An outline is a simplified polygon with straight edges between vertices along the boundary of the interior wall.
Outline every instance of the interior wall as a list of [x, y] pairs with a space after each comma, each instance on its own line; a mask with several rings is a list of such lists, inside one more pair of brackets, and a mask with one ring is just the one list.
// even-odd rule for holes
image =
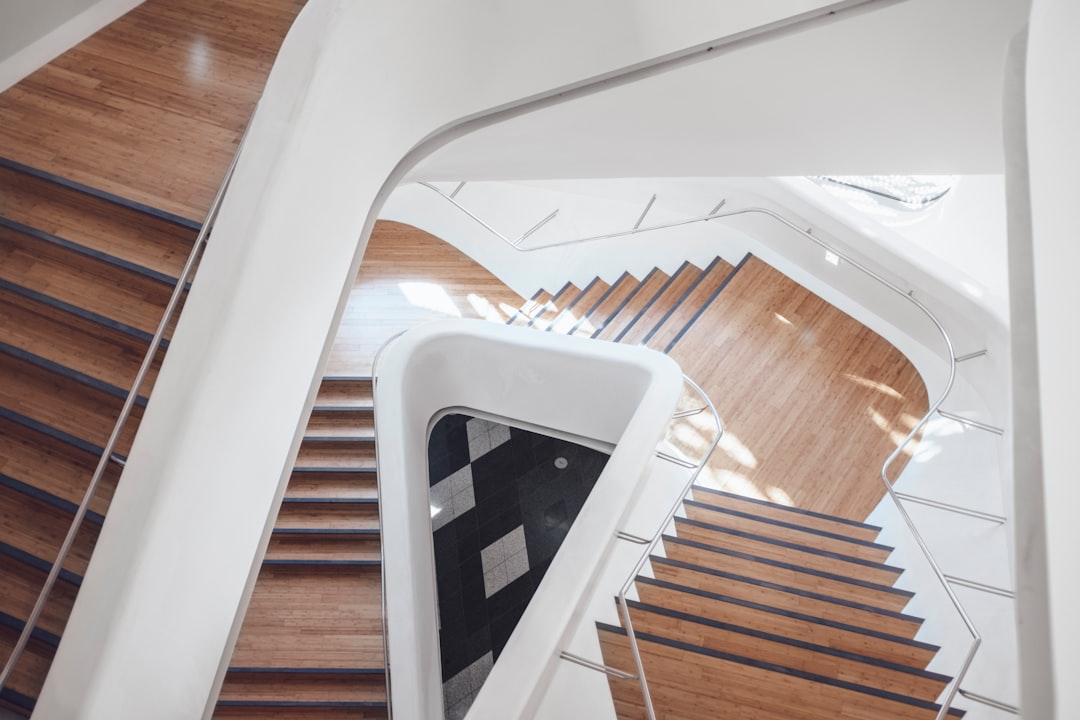
[[0, 92], [5, 90], [40, 67], [140, 4], [144, 0], [7, 0], [0, 11]]

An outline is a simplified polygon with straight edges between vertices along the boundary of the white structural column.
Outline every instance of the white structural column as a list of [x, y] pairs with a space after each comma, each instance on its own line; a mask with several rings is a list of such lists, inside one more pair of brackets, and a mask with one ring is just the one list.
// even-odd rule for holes
[[[1038, 340], [1038, 376], [1042, 439], [1043, 490], [1045, 497], [1045, 533], [1052, 663], [1047, 667], [1044, 657], [1020, 658], [1025, 671], [1048, 674], [1053, 680], [1054, 717], [1063, 720], [1080, 716], [1080, 686], [1076, 681], [1080, 668], [1080, 566], [1075, 555], [1080, 543], [1080, 523], [1076, 522], [1080, 495], [1076, 454], [1077, 412], [1080, 405], [1080, 376], [1077, 371], [1080, 348], [1080, 283], [1076, 283], [1080, 260], [1080, 243], [1077, 238], [1076, 198], [1080, 195], [1080, 141], [1076, 135], [1080, 122], [1080, 98], [1075, 80], [1080, 69], [1080, 48], [1075, 39], [1080, 23], [1080, 6], [1073, 0], [1035, 0], [1029, 30], [1026, 84], [1027, 145], [1030, 177], [1031, 222], [1034, 269], [1034, 311]], [[1029, 698], [1042, 712], [1024, 715], [1031, 720], [1048, 717], [1049, 705], [1041, 700]], [[1033, 687], [1048, 686], [1050, 682], [1035, 682]], [[1018, 492], [1025, 478], [1017, 477]]]
[[541, 102], [592, 78], [613, 78], [664, 57], [749, 28], [818, 8], [854, 4], [799, 0], [731, 5], [689, 0], [673, 15], [670, 4], [643, 0], [560, 0], [526, 3], [310, 0], [287, 38], [252, 126], [248, 142], [154, 391], [36, 713], [47, 720], [193, 720], [203, 716], [254, 578], [261, 549], [297, 447], [344, 300], [381, 202], [407, 168], [428, 151], [489, 119]]

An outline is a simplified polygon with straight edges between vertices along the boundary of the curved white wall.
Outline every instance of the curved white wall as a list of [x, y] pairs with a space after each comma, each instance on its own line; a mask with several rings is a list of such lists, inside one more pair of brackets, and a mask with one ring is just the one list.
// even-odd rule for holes
[[396, 339], [380, 357], [375, 390], [380, 486], [380, 505], [393, 713], [406, 718], [441, 720], [444, 716], [428, 490], [427, 435], [433, 417], [447, 408], [463, 407], [484, 416], [615, 444], [614, 451], [473, 706], [468, 717], [497, 719], [533, 716], [602, 563], [611, 552], [651, 458], [664, 433], [682, 389], [682, 375], [674, 361], [651, 350], [543, 333], [480, 321], [452, 320], [423, 325]]

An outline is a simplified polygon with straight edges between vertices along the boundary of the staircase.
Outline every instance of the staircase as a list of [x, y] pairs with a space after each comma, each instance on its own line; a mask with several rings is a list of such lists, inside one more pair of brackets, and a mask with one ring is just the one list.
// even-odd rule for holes
[[[0, 661], [6, 661], [33, 607], [96, 466], [199, 228], [199, 224], [0, 158]], [[0, 705], [26, 715], [32, 711], [59, 642], [119, 475], [120, 465], [114, 461], [109, 468], [19, 665], [0, 693]], [[140, 396], [115, 452], [120, 463], [129, 449], [147, 400]], [[148, 396], [168, 343], [164, 342], [141, 392]]]
[[322, 382], [237, 642], [214, 715], [218, 719], [259, 718], [323, 720], [387, 718], [385, 665], [382, 636], [381, 566], [371, 378], [327, 377]]
[[545, 331], [644, 346], [668, 353], [739, 269], [717, 257], [703, 269], [687, 261], [671, 276], [655, 267], [640, 280], [625, 272], [612, 286], [597, 277], [582, 290], [569, 283], [553, 293], [541, 290], [508, 319], [507, 324]]
[[[935, 718], [940, 708], [935, 701], [952, 678], [925, 670], [939, 648], [915, 638], [923, 620], [902, 612], [913, 594], [892, 586], [903, 570], [886, 564], [892, 548], [875, 543], [878, 527], [696, 486], [682, 504], [685, 516], [676, 518], [673, 532], [663, 537], [663, 552], [650, 556], [651, 575], [638, 575], [628, 607], [657, 717], [703, 718], [744, 717], [766, 720], [874, 720]], [[597, 622], [604, 663], [637, 674], [625, 628]], [[609, 680], [619, 720], [646, 718], [639, 681]], [[961, 717], [964, 711], [949, 709], [950, 716]]]

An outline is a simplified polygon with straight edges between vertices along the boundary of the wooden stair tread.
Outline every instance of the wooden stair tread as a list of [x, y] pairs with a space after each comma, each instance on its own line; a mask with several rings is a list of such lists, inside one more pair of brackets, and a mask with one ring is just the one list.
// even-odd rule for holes
[[342, 468], [343, 472], [335, 472], [324, 469], [294, 469], [286, 491], [286, 498], [320, 498], [329, 497], [349, 499], [362, 499], [375, 500], [379, 496], [375, 474], [372, 470], [352, 470], [348, 468]]
[[890, 585], [903, 573], [903, 569], [854, 557], [850, 555], [832, 552], [797, 543], [773, 539], [765, 536], [684, 518], [675, 518], [676, 535], [704, 543], [717, 545], [777, 560], [795, 562], [808, 568], [831, 572], [885, 585]]
[[882, 528], [865, 523], [806, 510], [699, 485], [694, 485], [692, 489], [692, 499], [697, 502], [755, 514], [764, 517], [802, 525], [806, 527], [849, 536], [855, 539], [871, 542], [875, 542]]
[[374, 409], [342, 406], [316, 406], [312, 411], [305, 433], [321, 436], [337, 435], [369, 438], [374, 439]]
[[314, 530], [355, 529], [379, 530], [379, 511], [377, 503], [360, 500], [333, 498], [286, 498], [279, 511], [275, 525], [276, 529]]
[[846, 623], [833, 621], [744, 600], [719, 593], [713, 593], [650, 578], [640, 577], [634, 583], [642, 602], [709, 618], [748, 628], [779, 634], [892, 663], [904, 664], [917, 668], [925, 668], [938, 650], [937, 646], [900, 636], [889, 635]]
[[921, 618], [883, 609], [868, 603], [861, 603], [788, 586], [757, 577], [749, 577], [714, 568], [707, 568], [653, 555], [650, 559], [650, 564], [657, 579], [706, 591], [724, 594], [740, 599], [769, 604], [775, 607], [835, 621], [848, 623], [871, 630], [904, 637], [913, 638], [924, 623]]
[[926, 700], [933, 701], [950, 681], [949, 677], [906, 665], [894, 663], [762, 630], [757, 630], [634, 601], [627, 601], [635, 631], [682, 642], [844, 681], [851, 682]]
[[116, 203], [105, 200], [5, 164], [0, 164], [0, 216], [57, 236], [76, 241], [102, 252], [106, 252], [173, 277], [178, 276], [197, 234], [195, 230]]
[[372, 407], [372, 381], [370, 377], [339, 377], [329, 376], [323, 378], [315, 401], [315, 406], [355, 406]]
[[688, 260], [669, 279], [659, 290], [631, 325], [627, 326], [616, 341], [632, 345], [643, 345], [672, 309], [677, 307], [684, 295], [690, 291], [695, 283], [701, 276], [703, 271]]
[[523, 303], [514, 314], [510, 316], [506, 323], [508, 325], [519, 326], [523, 327], [529, 325], [535, 316], [542, 312], [545, 307], [552, 301], [553, 295], [546, 290], [541, 290], [536, 293], [528, 300]]
[[0, 225], [0, 278], [38, 292], [49, 294], [55, 298], [150, 333], [154, 332], [172, 290], [158, 282], [131, 272], [34, 239]]
[[621, 334], [633, 321], [659, 290], [668, 280], [670, 276], [655, 267], [633, 290], [631, 294], [623, 301], [602, 326], [598, 326], [592, 337], [601, 340], [613, 340]]
[[568, 335], [570, 329], [574, 327], [587, 310], [594, 305], [597, 300], [605, 294], [609, 286], [598, 277], [592, 280], [579, 294], [561, 308], [559, 314], [546, 325], [542, 329], [548, 332], [555, 332]]
[[[39, 640], [32, 638], [27, 644], [22, 656], [4, 687], [5, 691], [12, 691], [20, 702], [14, 704], [25, 710], [32, 710], [32, 703], [39, 695], [55, 653], [55, 648]], [[8, 658], [20, 633], [0, 624], [0, 657]]]
[[[805, 720], [834, 720], [838, 718], [854, 720], [909, 720], [913, 718], [933, 719], [939, 707], [934, 703], [755, 660], [641, 633], [637, 637], [654, 702], [658, 707], [669, 708], [678, 717], [739, 717], [748, 715], [765, 720], [790, 720], [793, 716]], [[623, 629], [598, 623], [604, 662], [615, 667], [625, 666], [630, 656]], [[964, 713], [952, 708], [949, 715], [959, 717]], [[708, 678], [723, 678], [723, 682], [710, 682]]]
[[[0, 611], [24, 621], [29, 615], [44, 584], [47, 573], [39, 568], [32, 567], [6, 554], [0, 554]], [[76, 589], [67, 582], [57, 582], [37, 623], [37, 627], [55, 635], [62, 634], [75, 599]]]
[[379, 535], [305, 534], [272, 533], [265, 559], [271, 561], [287, 560], [308, 561], [331, 561], [335, 560], [354, 561], [381, 561], [381, 543]]
[[686, 295], [678, 304], [670, 308], [670, 312], [655, 325], [653, 335], [644, 341], [644, 345], [665, 353], [668, 347], [692, 320], [730, 275], [734, 267], [718, 256], [701, 272], [696, 282]]
[[586, 307], [576, 324], [571, 328], [568, 334], [590, 337], [620, 308], [622, 303], [628, 299], [638, 286], [638, 280], [625, 271], [591, 307]]
[[[0, 541], [50, 563], [55, 559], [73, 518], [71, 514], [39, 500], [0, 485]], [[92, 523], [84, 523], [64, 564], [65, 568], [79, 575], [84, 574], [100, 529]]]
[[704, 504], [691, 500], [685, 500], [683, 505], [687, 518], [709, 524], [768, 537], [772, 539], [804, 545], [820, 550], [841, 554], [877, 563], [886, 563], [894, 548], [877, 543], [855, 539], [848, 536], [802, 526], [798, 524], [759, 516], [737, 510]]
[[359, 703], [386, 703], [386, 678], [384, 668], [363, 669], [266, 667], [252, 668], [238, 668], [230, 667], [218, 699], [218, 703], [285, 702], [326, 703], [340, 702]]
[[561, 288], [545, 303], [535, 312], [531, 316], [526, 326], [531, 328], [543, 330], [559, 315], [564, 307], [572, 303], [574, 299], [580, 295], [582, 291], [572, 283], [568, 282]]

